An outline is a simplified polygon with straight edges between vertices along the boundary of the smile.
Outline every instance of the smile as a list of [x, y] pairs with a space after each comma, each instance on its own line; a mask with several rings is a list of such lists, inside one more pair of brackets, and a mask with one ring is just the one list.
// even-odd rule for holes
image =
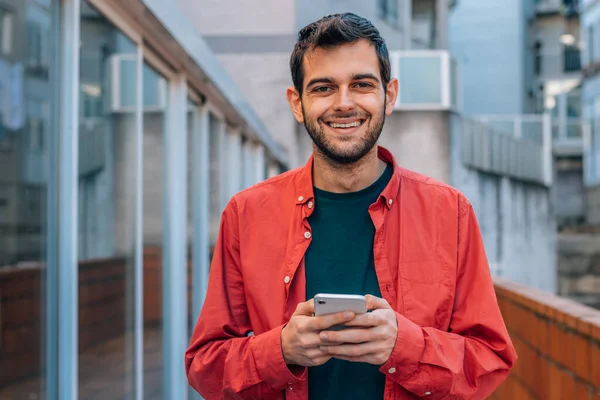
[[344, 129], [357, 127], [361, 126], [364, 122], [363, 120], [358, 120], [360, 121], [356, 121], [348, 123], [341, 123], [329, 122], [327, 123], [330, 127], [335, 128], [342, 128]]

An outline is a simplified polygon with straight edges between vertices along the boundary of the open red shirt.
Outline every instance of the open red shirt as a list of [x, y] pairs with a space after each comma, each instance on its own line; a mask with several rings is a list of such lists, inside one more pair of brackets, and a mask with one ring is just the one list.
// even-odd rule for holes
[[[485, 399], [504, 380], [517, 357], [499, 310], [477, 221], [471, 204], [460, 192], [442, 183], [399, 167], [386, 149], [379, 147], [379, 157], [394, 166], [393, 177], [369, 211], [376, 230], [374, 241], [375, 267], [382, 295], [397, 313], [398, 336], [391, 358], [379, 369], [386, 377], [384, 399]], [[284, 361], [281, 348], [281, 331], [299, 302], [305, 301], [304, 256], [312, 237], [308, 218], [318, 204], [314, 203], [312, 176], [312, 156], [305, 167], [291, 171], [256, 185], [235, 195], [224, 210], [212, 264], [206, 300], [185, 357], [185, 367], [190, 385], [208, 400], [220, 398], [249, 399], [308, 399], [307, 369], [291, 372]]]

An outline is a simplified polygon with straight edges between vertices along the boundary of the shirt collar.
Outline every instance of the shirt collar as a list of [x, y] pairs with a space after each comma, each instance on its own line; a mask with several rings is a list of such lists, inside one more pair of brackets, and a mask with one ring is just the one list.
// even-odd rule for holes
[[[387, 163], [393, 164], [393, 174], [389, 182], [380, 195], [379, 198], [383, 200], [388, 209], [392, 207], [398, 196], [401, 178], [401, 171], [390, 151], [381, 146], [378, 146], [378, 154], [379, 158]], [[304, 204], [314, 199], [313, 180], [314, 155], [311, 154], [310, 158], [300, 172], [300, 178], [297, 186], [296, 201], [296, 205]]]

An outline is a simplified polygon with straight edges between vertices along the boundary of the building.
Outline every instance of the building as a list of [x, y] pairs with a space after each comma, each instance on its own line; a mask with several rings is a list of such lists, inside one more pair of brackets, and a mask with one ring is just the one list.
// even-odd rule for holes
[[[327, 1], [311, 2], [288, 0], [277, 2], [278, 7], [257, 7], [257, 2], [238, 1], [225, 11], [218, 7], [204, 7], [192, 0], [182, 0], [183, 6], [240, 89], [252, 102], [279, 144], [287, 150], [291, 166], [302, 166], [311, 151], [311, 142], [303, 126], [296, 124], [284, 96], [285, 89], [292, 84], [289, 69], [289, 58], [297, 31], [310, 22], [330, 13], [350, 11], [370, 19], [383, 35], [391, 51], [392, 75], [399, 79], [400, 93], [395, 112], [387, 119], [380, 142], [392, 151], [402, 166], [430, 176], [459, 188], [471, 199], [478, 214], [488, 254], [494, 273], [550, 291], [555, 291], [554, 222], [548, 216], [552, 212], [548, 188], [552, 180], [548, 168], [551, 168], [550, 138], [545, 138], [541, 128], [534, 142], [520, 145], [524, 138], [508, 139], [499, 136], [488, 124], [476, 124], [464, 111], [470, 104], [485, 103], [468, 85], [474, 77], [474, 70], [462, 71], [461, 51], [447, 48], [455, 32], [449, 33], [449, 15], [458, 13], [466, 2], [434, 1]], [[522, 90], [504, 102], [508, 103], [525, 103], [526, 93]], [[496, 140], [505, 141], [503, 150], [490, 147]], [[507, 30], [513, 30], [513, 16], [506, 16]], [[522, 112], [506, 108], [500, 112]], [[520, 167], [511, 167], [509, 163], [520, 163]], [[525, 48], [519, 53], [524, 58]], [[516, 77], [505, 78], [505, 83]]]
[[[585, 214], [585, 205], [583, 193], [583, 157], [584, 131], [590, 126], [582, 120], [581, 93], [581, 80], [582, 76], [580, 59], [579, 10], [578, 2], [569, 0], [488, 1], [484, 2], [466, 0], [461, 2], [451, 15], [451, 48], [461, 65], [463, 73], [465, 90], [464, 112], [470, 115], [485, 116], [499, 128], [513, 132], [513, 125], [523, 132], [539, 134], [544, 128], [542, 114], [550, 113], [554, 159], [554, 185], [552, 189], [553, 207], [559, 226], [570, 225], [583, 222]], [[485, 29], [486, 25], [493, 25], [496, 29]]]
[[157, 0], [110, 1], [86, 0], [0, 0], [0, 398], [93, 399], [183, 399], [189, 395], [182, 357], [204, 297], [210, 249], [219, 226], [220, 213], [232, 194], [288, 168], [288, 158], [179, 7]]
[[600, 225], [600, 103], [600, 12], [600, 5], [598, 1], [581, 1], [581, 33], [584, 43], [582, 62], [584, 73], [582, 93], [582, 105], [585, 117], [591, 120], [592, 128], [589, 138], [585, 160], [585, 187], [587, 211], [587, 221], [591, 224]]

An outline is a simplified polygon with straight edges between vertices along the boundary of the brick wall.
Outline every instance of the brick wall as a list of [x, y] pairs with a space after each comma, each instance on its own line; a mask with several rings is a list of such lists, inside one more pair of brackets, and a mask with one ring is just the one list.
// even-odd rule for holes
[[549, 400], [557, 399], [600, 400], [600, 311], [582, 305], [573, 301], [504, 280], [496, 278], [495, 283], [499, 306], [519, 357], [509, 377], [491, 398], [495, 399], [528, 400], [532, 399]]

